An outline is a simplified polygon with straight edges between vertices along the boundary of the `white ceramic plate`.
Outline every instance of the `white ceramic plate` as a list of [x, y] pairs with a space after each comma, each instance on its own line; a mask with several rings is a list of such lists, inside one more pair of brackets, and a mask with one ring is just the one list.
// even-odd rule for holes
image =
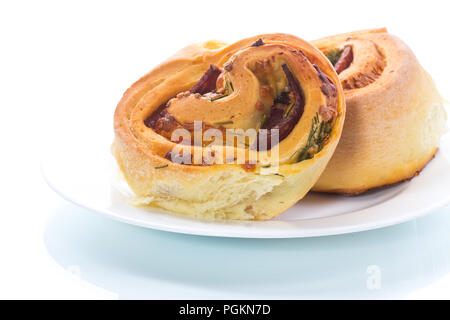
[[448, 136], [443, 140], [440, 151], [419, 176], [408, 182], [355, 197], [336, 196], [311, 193], [275, 220], [259, 222], [247, 221], [211, 221], [199, 220], [153, 208], [144, 209], [131, 206], [128, 202], [133, 196], [127, 185], [118, 178], [117, 169], [108, 147], [109, 140], [103, 136], [93, 137], [88, 134], [90, 130], [79, 130], [71, 139], [64, 137], [60, 143], [55, 141], [45, 155], [42, 165], [43, 173], [49, 185], [64, 198], [76, 204], [98, 212], [120, 221], [148, 228], [190, 234], [229, 237], [262, 238], [281, 238], [323, 236], [368, 230], [396, 224], [416, 218], [450, 202], [450, 140]]

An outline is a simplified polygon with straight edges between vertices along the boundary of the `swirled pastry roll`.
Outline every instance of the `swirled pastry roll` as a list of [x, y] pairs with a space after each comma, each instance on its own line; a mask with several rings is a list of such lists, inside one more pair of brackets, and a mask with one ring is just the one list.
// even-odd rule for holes
[[379, 29], [356, 32], [329, 37], [312, 42], [324, 52], [333, 64], [343, 85], [347, 105], [346, 122], [340, 143], [327, 168], [314, 188], [315, 191], [350, 194], [358, 194], [374, 188], [396, 183], [416, 176], [433, 157], [438, 148], [440, 138], [446, 128], [446, 116], [442, 100], [430, 76], [420, 65], [411, 50], [398, 38], [388, 33], [386, 29]]
[[265, 220], [275, 217], [300, 200], [316, 182], [329, 160], [338, 142], [343, 126], [345, 111], [343, 91], [333, 66], [317, 48], [296, 37], [284, 34], [268, 34], [242, 40], [230, 45], [217, 41], [211, 41], [186, 47], [132, 85], [126, 92], [117, 106], [114, 119], [115, 139], [112, 149], [126, 180], [137, 196], [136, 203], [159, 207], [175, 212], [194, 216], [233, 219]]

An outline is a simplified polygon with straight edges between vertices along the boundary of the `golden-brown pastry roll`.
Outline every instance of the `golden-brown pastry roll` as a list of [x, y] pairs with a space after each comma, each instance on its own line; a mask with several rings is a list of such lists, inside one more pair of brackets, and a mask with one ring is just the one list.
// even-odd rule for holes
[[337, 149], [323, 174], [313, 190], [324, 192], [351, 194], [358, 194], [374, 188], [392, 184], [415, 177], [433, 157], [438, 149], [439, 141], [446, 128], [446, 117], [442, 99], [428, 73], [423, 69], [410, 49], [398, 38], [388, 33], [386, 29], [377, 29], [338, 35], [321, 39], [313, 42], [332, 62], [338, 74], [344, 90], [347, 107], [346, 120], [342, 137]]
[[345, 113], [343, 90], [333, 66], [323, 54], [312, 45], [294, 36], [283, 34], [268, 34], [245, 39], [230, 45], [217, 41], [192, 45], [182, 50], [140, 79], [129, 88], [117, 106], [114, 119], [115, 136], [112, 151], [126, 180], [137, 196], [135, 203], [163, 208], [175, 212], [200, 217], [232, 219], [266, 220], [277, 216], [301, 199], [316, 182], [332, 155], [342, 131]]

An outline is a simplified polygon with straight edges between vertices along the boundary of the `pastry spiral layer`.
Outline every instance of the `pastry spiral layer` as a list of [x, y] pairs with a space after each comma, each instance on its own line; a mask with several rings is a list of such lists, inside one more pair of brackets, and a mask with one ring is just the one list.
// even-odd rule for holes
[[217, 41], [211, 41], [186, 47], [132, 85], [126, 92], [117, 106], [114, 119], [115, 139], [112, 149], [126, 180], [137, 196], [136, 203], [164, 208], [174, 212], [196, 216], [226, 219], [266, 220], [275, 217], [293, 205], [307, 193], [317, 180], [331, 157], [340, 137], [344, 122], [345, 106], [342, 87], [333, 66], [323, 54], [312, 45], [294, 36], [283, 34], [268, 34], [245, 39], [230, 45]]
[[313, 189], [314, 191], [350, 194], [358, 194], [377, 187], [393, 184], [414, 177], [432, 159], [438, 148], [440, 138], [446, 127], [446, 116], [442, 100], [430, 76], [420, 65], [411, 50], [398, 38], [388, 33], [386, 29], [377, 29], [350, 33], [328, 37], [312, 42], [325, 53], [335, 67], [343, 86], [347, 106], [346, 121], [340, 143], [322, 176]]

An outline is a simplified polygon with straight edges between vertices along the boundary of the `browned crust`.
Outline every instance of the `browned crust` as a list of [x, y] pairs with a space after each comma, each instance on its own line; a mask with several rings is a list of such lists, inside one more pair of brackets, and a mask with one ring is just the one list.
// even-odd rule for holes
[[[127, 182], [138, 197], [152, 198], [148, 204], [176, 212], [196, 216], [213, 217], [222, 219], [245, 219], [266, 220], [279, 215], [303, 197], [318, 179], [332, 155], [340, 138], [345, 117], [345, 107], [344, 92], [332, 65], [318, 49], [309, 43], [297, 37], [285, 34], [269, 34], [244, 39], [233, 44], [212, 49], [200, 44], [187, 47], [140, 79], [127, 90], [117, 106], [114, 117], [115, 139], [113, 146], [113, 152]], [[152, 130], [146, 130], [144, 121], [156, 105], [179, 93], [187, 90], [194, 85], [211, 64], [222, 66], [232, 55], [255, 42], [261, 37], [267, 43], [290, 46], [297, 51], [301, 50], [310, 62], [317, 65], [336, 84], [338, 92], [338, 115], [328, 142], [320, 152], [312, 159], [280, 166], [282, 177], [271, 177], [262, 179], [251, 171], [247, 172], [242, 166], [235, 164], [204, 166], [195, 166], [172, 163], [165, 157], [172, 147], [172, 143]], [[245, 184], [250, 186], [246, 189], [260, 191], [265, 194], [253, 200], [253, 193], [249, 196], [225, 206], [220, 201], [229, 202], [224, 196], [218, 202], [211, 194], [216, 194], [236, 185], [236, 179], [245, 179]], [[251, 216], [245, 209], [246, 202], [252, 207]], [[211, 182], [216, 177], [220, 177], [220, 183]], [[297, 52], [299, 63], [305, 61]], [[300, 63], [291, 65], [300, 70]], [[314, 85], [313, 81], [305, 80], [306, 84]], [[292, 145], [297, 145], [297, 140], [292, 138]], [[290, 144], [285, 149], [287, 155]], [[304, 131], [298, 126], [297, 131]], [[206, 193], [208, 198], [202, 197]]]
[[313, 192], [325, 194], [338, 195], [349, 196], [349, 197], [361, 195], [371, 191], [375, 191], [398, 185], [404, 182], [410, 181], [421, 173], [424, 168], [428, 165], [435, 156], [439, 148], [435, 148], [431, 155], [425, 163], [417, 170], [413, 172], [413, 174], [407, 177], [400, 180], [381, 185], [367, 188], [359, 189], [338, 189], [323, 191], [313, 191]]
[[[346, 101], [348, 106], [343, 136], [337, 149], [327, 168], [314, 189], [316, 192], [354, 196], [410, 180], [419, 174], [433, 158], [437, 150], [439, 136], [443, 134], [442, 123], [446, 113], [437, 105], [442, 103], [432, 80], [420, 65], [411, 50], [398, 38], [381, 29], [372, 31], [362, 31], [339, 35], [312, 42], [326, 52], [327, 48], [341, 48], [346, 41], [352, 42], [355, 55], [354, 63], [340, 75], [345, 92]], [[378, 147], [386, 152], [384, 159], [379, 159]], [[372, 59], [378, 54], [380, 59]], [[355, 79], [359, 82], [347, 82]], [[397, 140], [397, 135], [403, 138]]]

